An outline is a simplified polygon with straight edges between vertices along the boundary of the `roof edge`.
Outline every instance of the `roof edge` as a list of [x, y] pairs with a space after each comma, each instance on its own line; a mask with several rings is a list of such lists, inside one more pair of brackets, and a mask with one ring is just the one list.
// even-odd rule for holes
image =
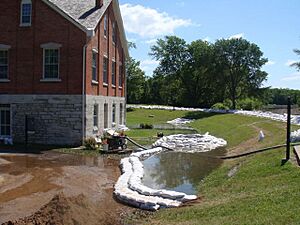
[[42, 2], [43, 2], [58, 13], [66, 19], [77, 27], [81, 30], [85, 32], [88, 36], [91, 34], [90, 30], [87, 29], [83, 26], [77, 21], [72, 18], [72, 17], [65, 13], [65, 12], [55, 5], [47, 0], [42, 0]]

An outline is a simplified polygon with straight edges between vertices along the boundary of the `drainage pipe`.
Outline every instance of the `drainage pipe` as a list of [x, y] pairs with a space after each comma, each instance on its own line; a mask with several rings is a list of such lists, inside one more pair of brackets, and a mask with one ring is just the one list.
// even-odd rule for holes
[[[272, 150], [285, 147], [288, 145], [286, 144], [282, 144], [284, 145], [278, 145], [265, 148], [253, 151], [240, 154], [236, 155], [226, 156], [220, 156], [216, 158], [219, 158], [225, 160], [229, 159], [233, 159], [242, 157], [258, 153], [270, 150]], [[299, 146], [300, 144], [300, 143], [295, 143], [291, 144], [291, 146]]]

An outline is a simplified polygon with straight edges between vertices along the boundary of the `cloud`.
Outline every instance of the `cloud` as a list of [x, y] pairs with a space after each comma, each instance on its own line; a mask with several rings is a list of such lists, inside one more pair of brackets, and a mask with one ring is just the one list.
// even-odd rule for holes
[[207, 36], [208, 37], [206, 37], [203, 39], [201, 40], [208, 42], [212, 41], [211, 40], [211, 38]]
[[270, 66], [276, 64], [276, 62], [271, 60], [270, 60], [264, 65], [266, 66]]
[[293, 60], [288, 60], [285, 64], [286, 66], [290, 66], [295, 63], [299, 61]]
[[288, 75], [281, 79], [283, 81], [295, 81], [299, 80], [300, 82], [300, 72], [296, 72], [298, 73], [295, 73]]
[[154, 69], [158, 66], [159, 62], [155, 60], [146, 59], [146, 60], [141, 61], [140, 67], [144, 72], [145, 70], [146, 75], [152, 75]]
[[149, 39], [151, 40], [146, 40], [145, 43], [148, 44], [152, 45], [156, 43], [157, 39]]
[[174, 18], [165, 12], [160, 12], [156, 10], [151, 8], [145, 7], [141, 5], [124, 4], [120, 6], [125, 28], [126, 31], [130, 33], [139, 35], [140, 37], [147, 38], [152, 38], [166, 35], [170, 34], [174, 34], [175, 29], [182, 27], [187, 27], [193, 25], [190, 19], [186, 19]]
[[228, 39], [235, 39], [244, 38], [245, 34], [244, 36], [244, 33], [238, 33], [240, 34], [236, 34], [229, 37]]

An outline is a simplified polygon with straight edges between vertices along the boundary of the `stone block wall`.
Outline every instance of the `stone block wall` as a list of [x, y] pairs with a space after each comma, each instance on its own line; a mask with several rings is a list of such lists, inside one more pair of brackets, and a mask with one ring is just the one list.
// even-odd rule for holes
[[80, 145], [82, 141], [82, 95], [0, 95], [0, 104], [9, 104], [11, 108], [11, 114], [12, 136], [15, 143], [25, 143], [25, 116], [32, 118], [34, 122], [33, 125], [35, 132], [28, 135], [29, 144], [30, 143], [49, 145]]
[[[108, 128], [112, 128], [112, 108], [113, 104], [116, 104], [116, 126], [120, 124], [125, 124], [126, 120], [126, 101], [124, 97], [91, 96], [89, 94], [86, 98], [86, 137], [93, 137], [97, 134], [102, 132], [104, 128], [104, 104], [108, 104]], [[95, 104], [99, 105], [98, 106], [98, 126], [96, 130], [93, 123], [94, 107]], [[124, 105], [123, 106], [122, 114], [122, 118], [120, 118], [120, 104]]]

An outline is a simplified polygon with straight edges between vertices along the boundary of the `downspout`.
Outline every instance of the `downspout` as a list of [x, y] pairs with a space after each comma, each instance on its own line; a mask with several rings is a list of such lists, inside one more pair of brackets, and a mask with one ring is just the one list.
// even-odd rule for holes
[[84, 143], [86, 133], [85, 128], [85, 111], [86, 99], [85, 92], [86, 74], [86, 52], [87, 44], [85, 44], [83, 48], [83, 63], [82, 80], [82, 146]]

